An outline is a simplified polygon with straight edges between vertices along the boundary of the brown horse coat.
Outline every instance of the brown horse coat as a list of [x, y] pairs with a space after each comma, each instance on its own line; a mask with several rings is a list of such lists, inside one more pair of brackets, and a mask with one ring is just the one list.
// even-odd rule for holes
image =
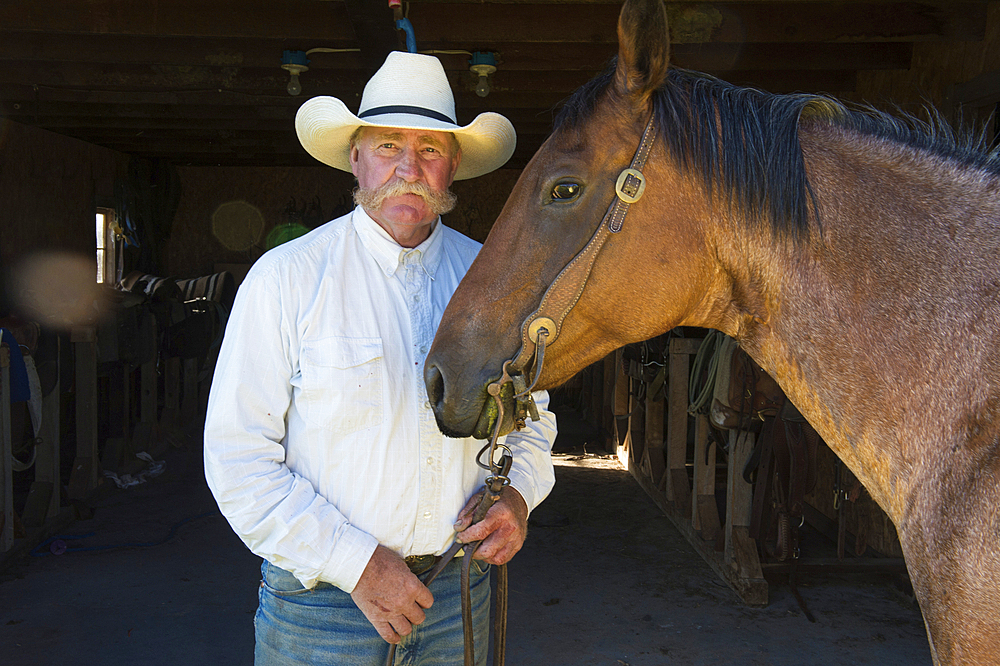
[[[536, 308], [548, 285], [590, 238], [613, 196], [617, 174], [629, 164], [649, 113], [657, 113], [660, 135], [644, 172], [649, 182], [643, 199], [632, 206], [622, 230], [602, 247], [584, 291], [547, 352], [539, 387], [554, 387], [620, 346], [650, 338], [682, 325], [717, 329], [737, 339], [752, 358], [776, 378], [789, 398], [895, 522], [937, 664], [1000, 664], [1000, 277], [1000, 161], [926, 132], [913, 132], [871, 112], [852, 112], [825, 97], [788, 101], [796, 117], [770, 148], [752, 151], [753, 117], [728, 113], [720, 100], [700, 127], [690, 123], [694, 114], [662, 100], [724, 88], [734, 107], [769, 114], [783, 99], [668, 70], [666, 18], [661, 0], [628, 0], [620, 17], [617, 69], [602, 83], [583, 91], [569, 114], [524, 170], [481, 253], [450, 302], [427, 362], [427, 387], [442, 427], [459, 434], [489, 432], [485, 386], [519, 350], [521, 322]], [[694, 159], [692, 133], [706, 132], [707, 161]], [[734, 154], [744, 162], [727, 173]]]

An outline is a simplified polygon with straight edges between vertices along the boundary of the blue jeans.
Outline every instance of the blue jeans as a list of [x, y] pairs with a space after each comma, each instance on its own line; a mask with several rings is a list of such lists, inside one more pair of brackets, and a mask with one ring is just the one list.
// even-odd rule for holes
[[[294, 575], [265, 561], [262, 566], [262, 580], [259, 592], [259, 606], [255, 618], [255, 666], [384, 666], [390, 645], [383, 640], [345, 591], [326, 583], [320, 583], [312, 590], [304, 589]], [[461, 558], [449, 564], [430, 587], [435, 600], [423, 623], [414, 626], [411, 634], [403, 638], [396, 650], [395, 665], [400, 666], [454, 666], [462, 664], [464, 657], [460, 586]], [[489, 644], [490, 589], [489, 565], [475, 560], [470, 575], [477, 666], [485, 666]]]

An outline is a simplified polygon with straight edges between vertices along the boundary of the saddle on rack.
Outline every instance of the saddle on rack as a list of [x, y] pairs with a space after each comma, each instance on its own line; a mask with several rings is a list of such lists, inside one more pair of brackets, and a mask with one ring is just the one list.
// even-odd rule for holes
[[820, 437], [787, 398], [775, 380], [745, 353], [731, 337], [723, 336], [716, 350], [717, 358], [714, 392], [708, 419], [712, 426], [722, 430], [740, 430], [752, 432], [756, 435], [755, 447], [743, 471], [743, 478], [754, 486], [751, 521], [749, 534], [760, 543], [765, 554], [780, 561], [798, 557], [798, 529], [802, 522], [804, 496], [815, 487], [817, 478], [817, 453]]

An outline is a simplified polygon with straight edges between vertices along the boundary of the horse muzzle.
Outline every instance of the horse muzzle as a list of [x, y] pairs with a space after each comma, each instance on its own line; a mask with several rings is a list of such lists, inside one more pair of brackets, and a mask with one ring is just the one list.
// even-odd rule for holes
[[462, 392], [452, 387], [452, 395], [448, 397], [445, 376], [435, 363], [429, 363], [425, 370], [425, 383], [439, 429], [446, 435], [452, 437], [473, 437], [479, 439], [489, 439], [495, 435], [502, 436], [524, 427], [525, 418], [539, 419], [538, 413], [523, 375], [519, 374], [512, 376], [507, 373], [510, 361], [504, 363], [501, 377], [481, 385], [475, 392], [477, 400], [460, 399], [457, 394]]

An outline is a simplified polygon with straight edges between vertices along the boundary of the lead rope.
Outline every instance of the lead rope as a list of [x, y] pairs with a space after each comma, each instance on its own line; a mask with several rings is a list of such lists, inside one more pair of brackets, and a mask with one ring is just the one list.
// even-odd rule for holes
[[[510, 361], [504, 363], [501, 379], [487, 386], [488, 392], [496, 402], [498, 412], [497, 419], [490, 442], [477, 454], [477, 464], [491, 472], [485, 481], [483, 494], [473, 514], [470, 526], [483, 520], [491, 507], [499, 499], [503, 489], [510, 483], [508, 475], [512, 465], [511, 450], [504, 444], [499, 443], [500, 432], [504, 419], [504, 409], [501, 393], [503, 384], [514, 381], [507, 372]], [[464, 547], [464, 555], [461, 576], [461, 592], [464, 646], [464, 666], [475, 666], [475, 654], [471, 604], [470, 571], [474, 554], [482, 541], [464, 543], [455, 541], [432, 569], [427, 572], [421, 580], [427, 587]], [[493, 666], [504, 666], [506, 626], [507, 588], [507, 575], [506, 564], [498, 566], [494, 639], [494, 655]], [[396, 644], [391, 644], [387, 655], [386, 666], [394, 666]], [[482, 454], [489, 452], [488, 464], [481, 462]], [[500, 461], [496, 460], [496, 450], [502, 450]]]

